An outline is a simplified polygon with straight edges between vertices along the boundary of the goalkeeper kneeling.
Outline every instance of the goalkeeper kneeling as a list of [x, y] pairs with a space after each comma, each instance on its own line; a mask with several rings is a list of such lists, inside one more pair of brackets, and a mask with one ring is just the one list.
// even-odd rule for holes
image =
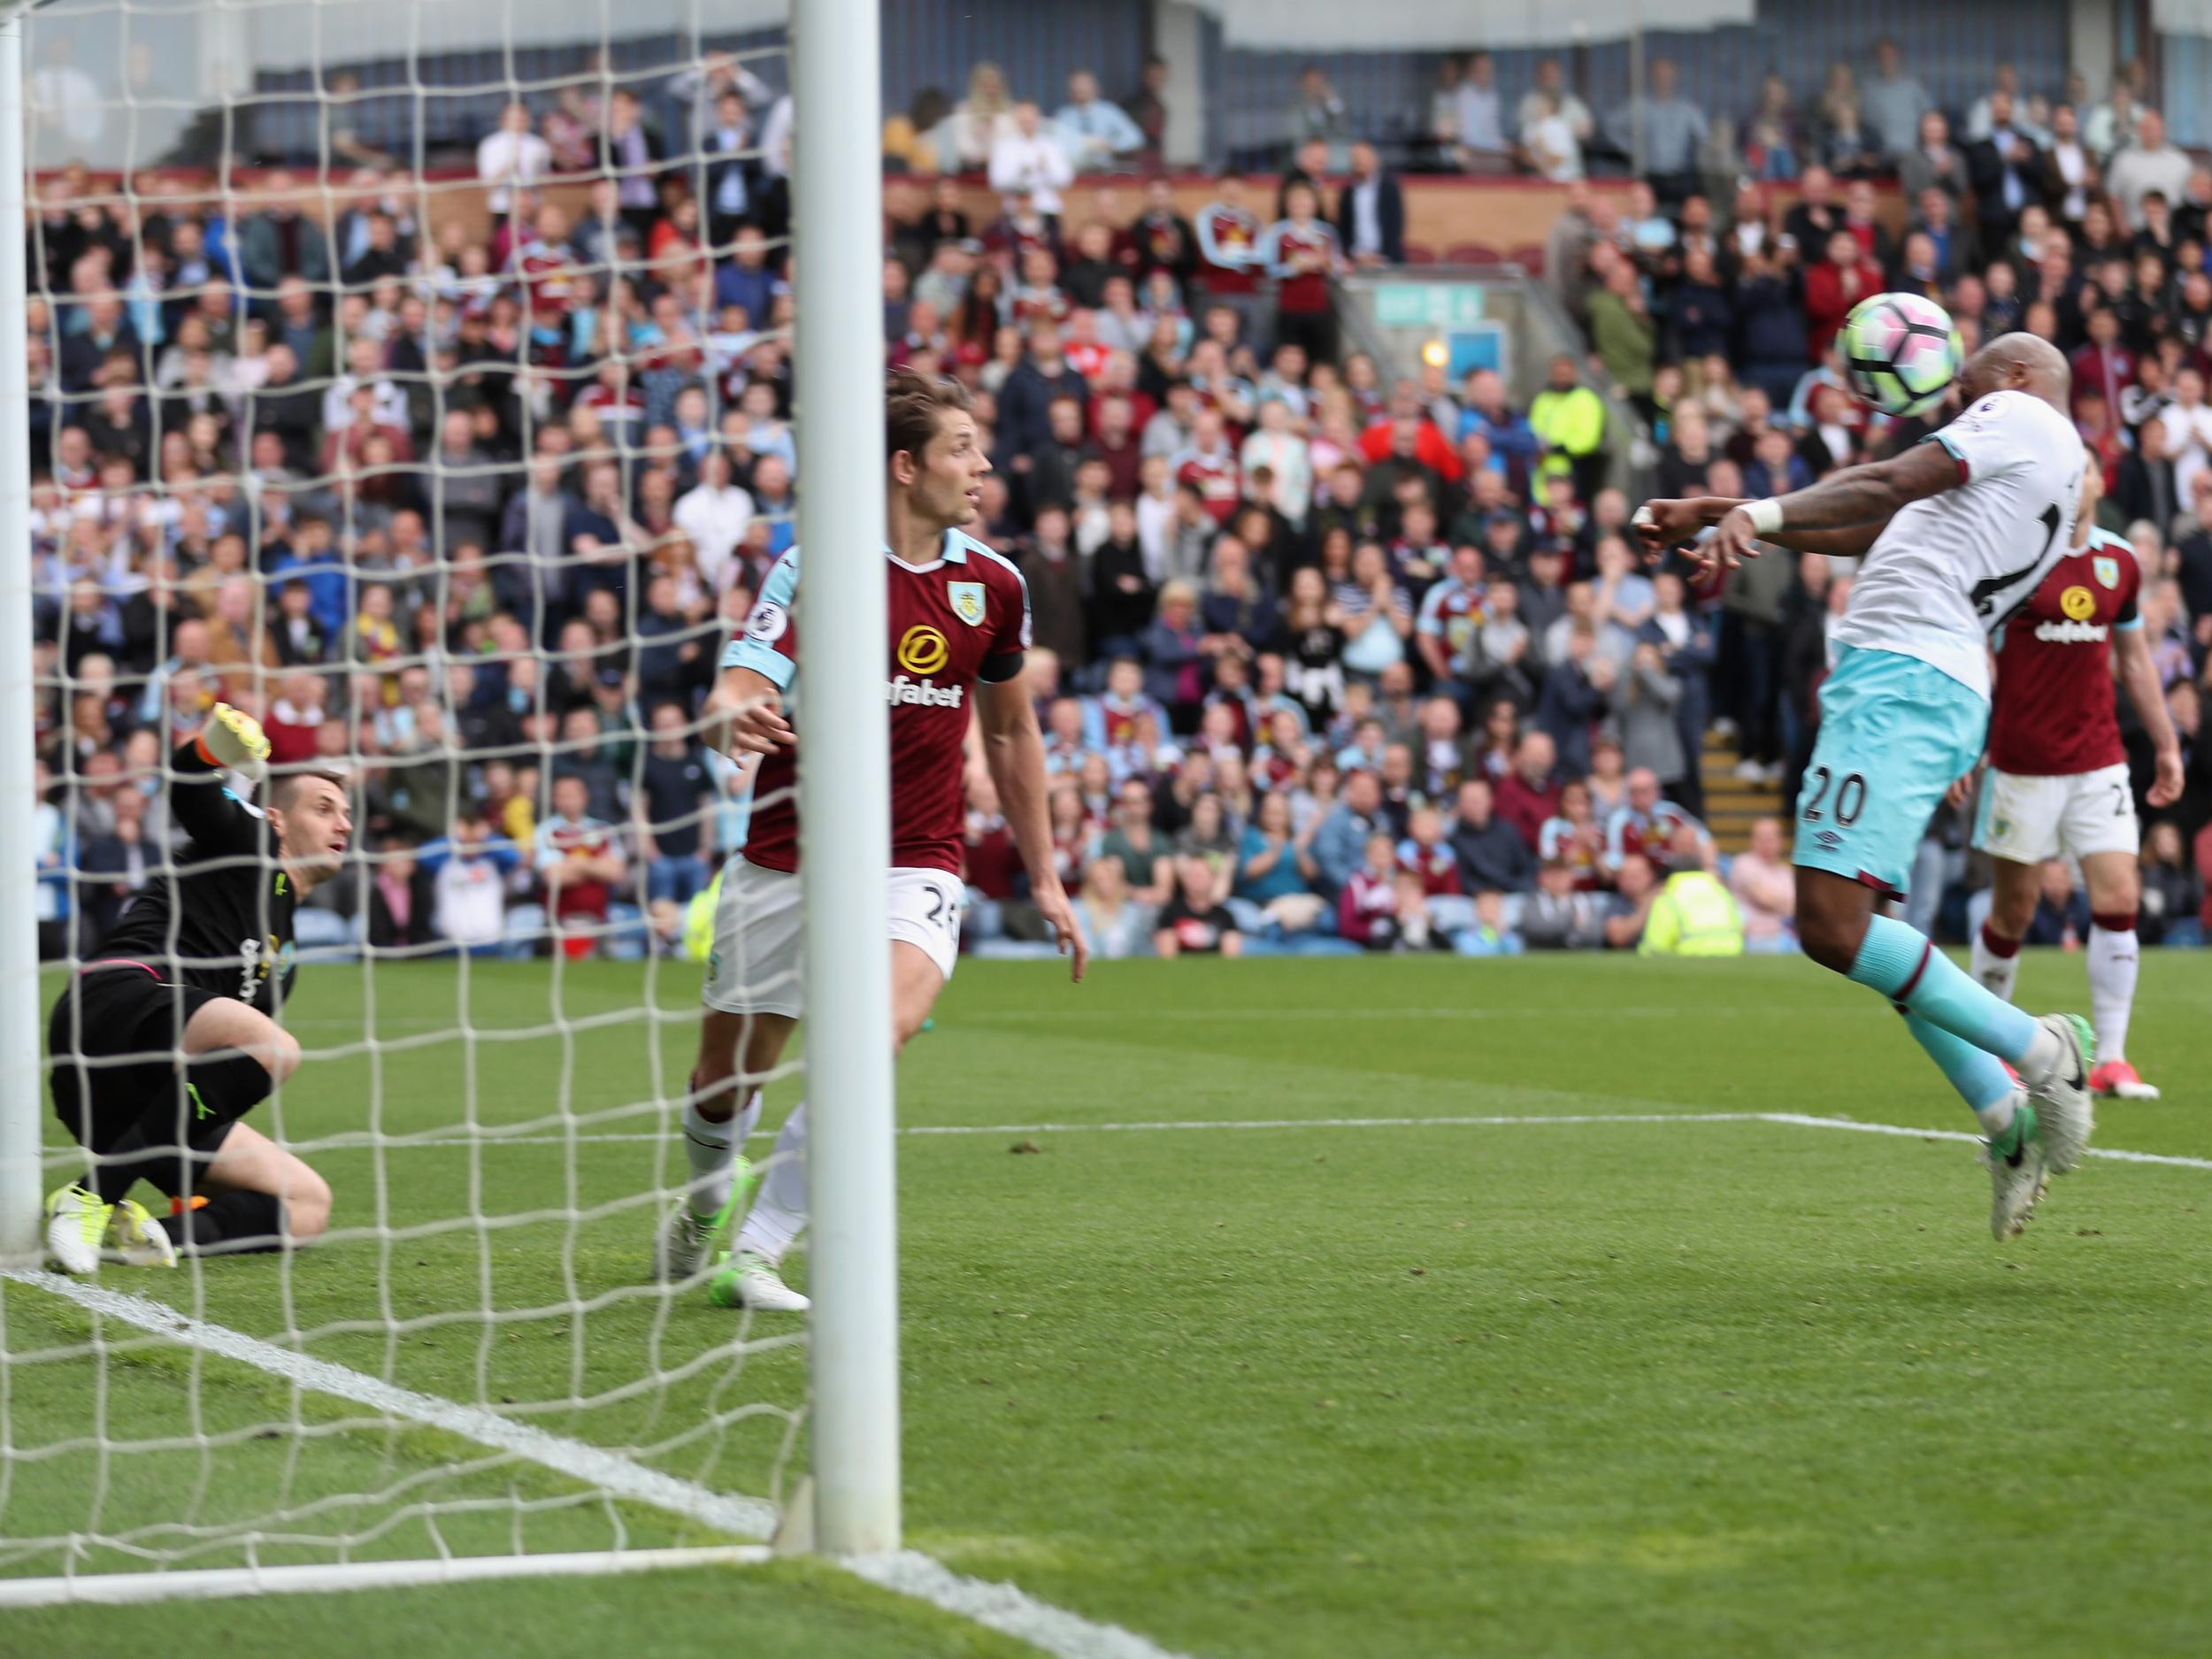
[[[149, 1266], [173, 1264], [180, 1254], [272, 1249], [316, 1238], [327, 1227], [332, 1199], [326, 1181], [304, 1163], [240, 1120], [297, 1068], [301, 1046], [277, 1021], [294, 979], [293, 918], [297, 900], [339, 872], [353, 829], [346, 789], [339, 779], [321, 772], [285, 774], [269, 785], [265, 811], [227, 786], [225, 773], [237, 773], [249, 788], [261, 779], [270, 749], [258, 724], [245, 712], [218, 703], [201, 733], [170, 758], [170, 810], [191, 842], [173, 864], [157, 871], [54, 1005], [49, 1033], [56, 1114], [91, 1156], [87, 1177], [47, 1199], [47, 1251], [65, 1271], [89, 1274], [104, 1260]], [[157, 1217], [127, 1195], [142, 1179], [169, 1198], [168, 1213]]]

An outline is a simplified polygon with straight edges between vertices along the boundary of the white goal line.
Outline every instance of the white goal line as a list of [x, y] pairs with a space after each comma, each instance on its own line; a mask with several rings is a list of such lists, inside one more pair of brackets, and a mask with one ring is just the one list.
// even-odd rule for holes
[[[902, 1125], [896, 1133], [904, 1137], [1030, 1136], [1055, 1134], [1181, 1133], [1226, 1131], [1353, 1130], [1511, 1127], [1559, 1125], [1760, 1125], [1835, 1131], [1933, 1141], [1978, 1144], [1983, 1138], [1971, 1133], [1781, 1111], [1652, 1112], [1471, 1115], [1246, 1119], [1184, 1119], [1089, 1123], [1066, 1122]], [[387, 1149], [448, 1149], [469, 1147], [652, 1143], [667, 1138], [657, 1133], [610, 1132], [564, 1135], [411, 1137]], [[2129, 1164], [2212, 1171], [2212, 1158], [2094, 1146], [2086, 1148], [2089, 1157]], [[774, 1139], [774, 1128], [756, 1129], [753, 1139]]]

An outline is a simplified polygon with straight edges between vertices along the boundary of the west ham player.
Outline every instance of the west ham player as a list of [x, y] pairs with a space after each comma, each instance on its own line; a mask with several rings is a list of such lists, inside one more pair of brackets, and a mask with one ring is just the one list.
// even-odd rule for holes
[[2035, 1020], [1993, 995], [1901, 920], [1874, 913], [1878, 895], [1901, 896], [1922, 835], [1938, 803], [1978, 757], [1989, 709], [1988, 634], [2002, 627], [2068, 550], [2081, 488], [2083, 449], [2066, 415], [2070, 378], [2064, 357], [2039, 337], [2013, 333], [1991, 342], [1970, 359], [1959, 380], [1966, 411], [1930, 439], [1890, 459], [1850, 469], [1778, 499], [1653, 502], [1637, 518], [1648, 545], [1677, 546], [1707, 524], [1718, 526], [1694, 552], [1709, 576], [1737, 567], [1763, 541], [1802, 551], [1865, 557], [1835, 639], [1835, 663], [1821, 690], [1822, 726], [1800, 795], [1794, 850], [1801, 941], [1811, 958], [1888, 998], [1983, 1125], [1993, 1184], [1992, 1232], [2001, 1240], [2024, 1226], [2047, 1179], [2079, 1163], [2093, 1125], [2086, 1078], [2094, 1048], [2087, 1022], [2067, 1015]]
[[[313, 1169], [240, 1119], [297, 1068], [301, 1046], [277, 1023], [294, 979], [292, 922], [296, 901], [337, 872], [351, 838], [346, 791], [333, 777], [313, 772], [282, 775], [271, 787], [265, 812], [242, 801], [223, 784], [227, 769], [258, 778], [271, 749], [257, 721], [219, 703], [199, 736], [171, 757], [170, 810], [192, 842], [175, 867], [158, 872], [57, 1001], [49, 1024], [56, 1115], [96, 1159], [84, 1181], [58, 1190], [48, 1199], [48, 1252], [67, 1272], [92, 1273], [104, 1258], [137, 1265], [173, 1265], [179, 1253], [264, 1249], [314, 1238], [326, 1228], [332, 1196]], [[127, 1194], [142, 1179], [172, 1199], [171, 1213], [157, 1220]]]
[[2148, 803], [2161, 808], [2179, 798], [2183, 761], [2138, 611], [2141, 576], [2131, 544], [2091, 525], [2102, 488], [2094, 456], [2087, 458], [2076, 543], [2005, 629], [1996, 654], [1996, 687], [1973, 843], [1993, 859], [1992, 909], [1972, 947], [1972, 972], [1993, 993], [2010, 1001], [2018, 964], [2017, 951], [2036, 910], [2040, 864], [2062, 855], [2079, 860], [2093, 916], [2086, 951], [2097, 1063], [2089, 1078], [2093, 1093], [2120, 1098], [2156, 1099], [2160, 1091], [2142, 1080], [2124, 1052], [2139, 964], [2139, 831], [2112, 687], [2114, 667], [2156, 751], [2156, 773]]
[[[1054, 864], [1041, 731], [1020, 676], [1031, 632], [1026, 587], [1016, 566], [961, 530], [978, 518], [981, 480], [990, 470], [964, 388], [895, 370], [887, 383], [888, 605], [887, 695], [891, 705], [892, 849], [887, 911], [892, 956], [895, 1046], [919, 1031], [956, 965], [962, 918], [964, 752], [972, 702], [979, 709], [984, 757], [1032, 884], [1033, 900], [1080, 979], [1087, 955]], [[758, 1080], [775, 1067], [802, 1008], [795, 738], [781, 701], [795, 675], [801, 625], [801, 553], [795, 547], [774, 567], [745, 626], [726, 649], [710, 712], [726, 720], [733, 750], [759, 757], [748, 843], [724, 876], [704, 998], [701, 1047], [684, 1125], [693, 1178], [687, 1200], [664, 1234], [662, 1270], [672, 1276], [692, 1274], [738, 1179], [737, 1156], [762, 1111]], [[805, 1224], [805, 1105], [794, 1108], [716, 1289], [754, 1310], [804, 1311], [808, 1301], [782, 1284], [776, 1267]]]

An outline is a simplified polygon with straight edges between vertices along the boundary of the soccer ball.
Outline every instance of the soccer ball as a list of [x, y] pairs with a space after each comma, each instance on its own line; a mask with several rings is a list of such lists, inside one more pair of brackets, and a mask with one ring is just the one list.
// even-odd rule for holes
[[1917, 294], [1897, 292], [1876, 295], [1860, 302], [1847, 317], [1839, 335], [1849, 381], [1858, 396], [1878, 411], [1898, 418], [1922, 414], [1936, 407], [1962, 367], [1963, 343], [1946, 311]]

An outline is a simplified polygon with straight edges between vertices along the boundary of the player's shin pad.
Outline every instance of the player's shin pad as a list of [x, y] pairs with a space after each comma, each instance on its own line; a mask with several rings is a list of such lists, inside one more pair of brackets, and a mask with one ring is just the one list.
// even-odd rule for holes
[[273, 1087], [271, 1072], [251, 1055], [224, 1054], [193, 1060], [175, 1075], [175, 1089], [168, 1098], [151, 1101], [137, 1123], [103, 1154], [95, 1173], [95, 1186], [103, 1202], [113, 1202], [127, 1195], [142, 1179], [173, 1198], [193, 1193], [195, 1169], [204, 1167], [227, 1127], [269, 1095]]

